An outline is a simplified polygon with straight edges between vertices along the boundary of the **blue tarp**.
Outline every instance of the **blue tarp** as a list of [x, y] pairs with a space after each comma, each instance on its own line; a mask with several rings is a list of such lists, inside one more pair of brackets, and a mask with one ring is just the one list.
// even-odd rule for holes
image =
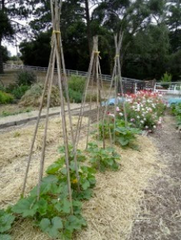
[[[168, 99], [166, 100], [169, 105], [169, 106], [173, 104], [181, 103], [181, 98], [180, 98], [168, 97], [170, 98], [166, 98]], [[106, 100], [108, 101], [102, 102], [102, 106], [111, 105], [115, 105], [116, 99], [114, 98], [109, 98], [111, 99]], [[121, 103], [126, 100], [126, 98], [120, 97], [117, 98], [118, 103]]]
[[[116, 99], [115, 98], [111, 98], [109, 99], [105, 102], [102, 102], [102, 106], [111, 105], [115, 105], [116, 101]], [[124, 99], [126, 98], [121, 97], [118, 97], [117, 100], [118, 102], [116, 103], [121, 103], [126, 100]]]
[[167, 103], [168, 101], [169, 106], [173, 104], [176, 104], [181, 103], [181, 98], [168, 98]]

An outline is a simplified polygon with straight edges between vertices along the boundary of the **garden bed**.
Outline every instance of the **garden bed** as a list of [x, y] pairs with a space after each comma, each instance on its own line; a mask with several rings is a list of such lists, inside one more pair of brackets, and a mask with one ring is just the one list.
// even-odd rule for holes
[[[157, 151], [152, 142], [146, 137], [138, 136], [138, 144], [140, 147], [140, 152], [129, 149], [124, 150], [120, 148], [116, 147], [116, 151], [121, 154], [121, 167], [119, 171], [115, 172], [98, 173], [96, 176], [97, 182], [94, 192], [94, 197], [89, 201], [85, 201], [83, 205], [83, 214], [87, 220], [88, 227], [76, 235], [73, 239], [116, 239], [126, 239], [130, 232], [133, 223], [134, 217], [139, 208], [139, 202], [143, 196], [144, 192], [149, 180], [160, 168], [157, 161]], [[30, 141], [33, 130], [33, 125], [32, 128], [18, 130], [19, 134], [15, 131], [2, 134], [1, 138], [4, 143], [4, 147], [8, 147], [8, 143], [11, 142], [11, 150], [6, 152], [7, 156], [1, 169], [1, 181], [0, 183], [3, 194], [0, 199], [1, 207], [13, 204], [17, 201], [21, 192], [23, 179], [24, 175]], [[13, 240], [20, 240], [51, 239], [34, 226], [27, 220], [21, 222], [16, 222], [12, 232]], [[61, 133], [56, 131], [60, 123], [55, 120], [50, 124], [48, 144], [45, 163], [45, 168], [56, 160], [58, 156], [57, 149], [57, 145], [61, 144], [58, 139]], [[39, 158], [40, 160], [39, 141], [36, 145], [36, 150], [33, 155], [33, 159], [30, 170], [27, 188], [28, 192], [37, 182]], [[82, 139], [80, 143], [81, 148], [85, 148], [85, 139]], [[40, 128], [38, 142], [42, 137]]]

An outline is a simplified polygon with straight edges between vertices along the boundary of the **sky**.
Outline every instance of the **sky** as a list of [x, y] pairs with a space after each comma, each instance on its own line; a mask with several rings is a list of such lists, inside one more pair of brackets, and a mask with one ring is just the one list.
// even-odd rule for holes
[[[15, 38], [12, 42], [6, 41], [8, 40], [3, 40], [3, 46], [7, 47], [8, 51], [10, 52], [11, 56], [17, 55], [18, 52], [19, 54], [19, 45], [21, 41], [19, 39], [18, 40], [16, 36], [14, 36]], [[27, 23], [26, 21], [22, 20], [17, 20], [16, 18], [16, 21], [25, 26]]]

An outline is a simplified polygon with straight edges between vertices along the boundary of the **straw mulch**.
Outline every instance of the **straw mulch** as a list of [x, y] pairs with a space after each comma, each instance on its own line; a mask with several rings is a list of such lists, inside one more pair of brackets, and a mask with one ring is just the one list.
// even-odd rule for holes
[[[88, 227], [74, 236], [73, 240], [105, 240], [109, 239], [120, 240], [126, 240], [130, 234], [134, 219], [139, 211], [139, 204], [144, 194], [144, 190], [148, 185], [150, 178], [159, 172], [160, 167], [157, 161], [157, 151], [150, 139], [142, 136], [138, 137], [138, 142], [140, 146], [140, 151], [134, 151], [130, 149], [124, 150], [117, 148], [117, 150], [121, 155], [121, 167], [119, 171], [115, 172], [108, 171], [104, 174], [98, 173], [96, 177], [97, 179], [97, 183], [94, 192], [94, 196], [91, 200], [84, 203], [83, 208], [83, 216], [87, 219]], [[46, 240], [50, 239], [49, 237], [33, 226], [29, 220], [17, 223], [13, 230], [13, 240], [34, 240], [36, 239], [41, 240]], [[14, 194], [14, 196], [20, 194], [23, 173], [25, 172], [20, 169], [19, 170], [17, 182], [14, 182], [15, 176], [14, 169], [11, 168], [11, 178], [4, 190], [8, 195], [17, 184], [19, 186]], [[31, 167], [30, 176], [28, 184], [28, 190], [37, 182], [36, 176], [38, 171], [36, 165], [37, 161], [35, 160]], [[57, 156], [56, 147], [52, 147], [47, 150], [47, 155], [46, 164], [47, 166], [53, 162]], [[80, 145], [85, 147], [85, 140], [83, 139]], [[11, 190], [8, 190], [8, 185], [12, 185]], [[8, 201], [15, 202], [10, 200], [13, 196], [10, 196]], [[13, 164], [14, 168], [16, 166], [14, 162]]]
[[[7, 132], [0, 134], [0, 168], [1, 168], [14, 161], [15, 158], [20, 158], [24, 156], [28, 156], [33, 135], [35, 127], [34, 125], [29, 126], [16, 130], [9, 132]], [[62, 137], [62, 127], [61, 120], [56, 118], [50, 120], [48, 128], [47, 143], [47, 145], [52, 144], [50, 143], [54, 142]], [[44, 122], [40, 124], [34, 148], [34, 152], [41, 149], [44, 132]], [[73, 117], [73, 125], [75, 126], [77, 122], [78, 117]], [[88, 121], [84, 119], [84, 124]]]
[[140, 152], [129, 149], [125, 150], [116, 149], [122, 155], [120, 171], [114, 172], [108, 172], [105, 174], [97, 174], [97, 183], [95, 191], [95, 197], [84, 204], [84, 215], [88, 223], [88, 228], [76, 235], [75, 240], [113, 240], [127, 240], [132, 228], [134, 219], [139, 211], [139, 204], [144, 195], [144, 190], [148, 185], [150, 178], [159, 172], [160, 167], [157, 161], [157, 150], [149, 138], [143, 136], [138, 138], [139, 144], [141, 148]]
[[[1, 191], [0, 198], [0, 208], [5, 207], [16, 202], [21, 194], [23, 181], [27, 164], [28, 156], [35, 126], [27, 126], [27, 127], [14, 131], [9, 132], [1, 134], [0, 137], [0, 187]], [[60, 119], [55, 118], [50, 120], [48, 131], [47, 142], [45, 165], [45, 169], [59, 157], [58, 150], [58, 146], [63, 145], [62, 134], [62, 128]], [[41, 123], [38, 133], [34, 151], [30, 167], [28, 180], [27, 185], [27, 192], [31, 190], [38, 182], [38, 178], [39, 164], [41, 156], [41, 149], [43, 137], [43, 129], [44, 123]], [[78, 117], [73, 117], [72, 121], [74, 126], [77, 122]], [[87, 125], [87, 120], [85, 117], [83, 120], [83, 125]]]
[[[39, 107], [40, 103], [42, 99], [42, 95], [44, 86], [42, 83], [36, 83], [32, 85], [30, 89], [26, 91], [26, 92], [22, 97], [19, 103], [20, 106], [26, 107], [31, 106], [35, 107]], [[59, 90], [57, 86], [53, 85], [52, 87], [51, 98], [50, 107], [60, 106], [60, 95]], [[43, 106], [45, 107], [47, 104], [47, 91], [46, 89], [45, 99], [44, 97]]]

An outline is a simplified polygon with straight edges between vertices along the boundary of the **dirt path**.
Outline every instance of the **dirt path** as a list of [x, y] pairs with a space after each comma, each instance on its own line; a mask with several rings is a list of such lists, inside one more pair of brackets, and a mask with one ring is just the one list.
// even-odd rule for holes
[[178, 133], [176, 133], [174, 122], [174, 118], [170, 116], [166, 116], [164, 119], [163, 126], [160, 130], [151, 137], [155, 143], [158, 148], [160, 156], [160, 161], [166, 166], [162, 170], [160, 175], [155, 178], [151, 180], [149, 189], [145, 190], [145, 195], [143, 200], [141, 204], [141, 213], [136, 217], [133, 228], [131, 236], [128, 240], [181, 240], [181, 139]]

